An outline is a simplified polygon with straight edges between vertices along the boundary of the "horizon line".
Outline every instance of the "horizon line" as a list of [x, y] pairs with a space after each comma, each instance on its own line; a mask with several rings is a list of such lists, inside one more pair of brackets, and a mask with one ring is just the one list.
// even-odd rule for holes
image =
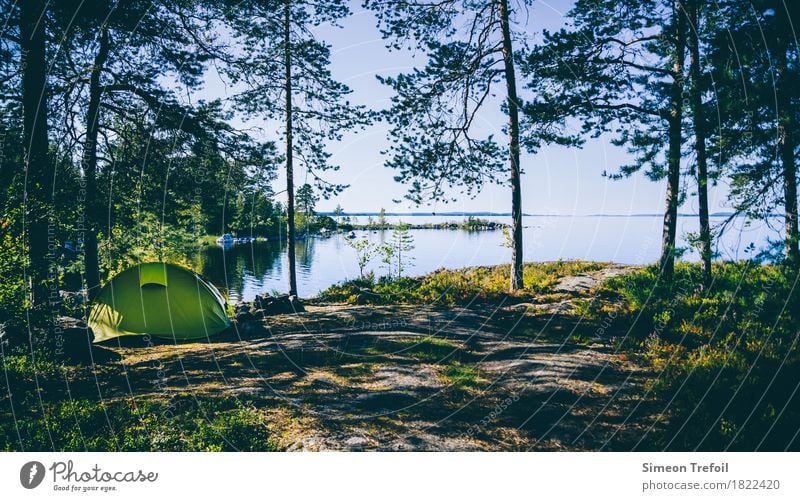
[[[442, 216], [477, 216], [500, 217], [511, 217], [511, 212], [471, 211], [450, 211], [446, 212], [385, 212], [384, 215], [393, 217], [402, 216], [414, 217], [427, 216], [441, 217]], [[621, 213], [600, 213], [566, 214], [528, 213], [523, 213], [523, 217], [663, 217], [664, 213], [631, 213], [627, 214]], [[342, 212], [340, 216], [379, 216], [380, 212]], [[715, 212], [708, 215], [711, 217], [727, 217], [734, 216], [735, 212]], [[678, 217], [699, 217], [699, 213], [678, 213]], [[317, 214], [328, 216], [335, 216], [336, 214], [332, 211], [321, 211]], [[765, 217], [782, 217], [784, 214], [770, 213]]]

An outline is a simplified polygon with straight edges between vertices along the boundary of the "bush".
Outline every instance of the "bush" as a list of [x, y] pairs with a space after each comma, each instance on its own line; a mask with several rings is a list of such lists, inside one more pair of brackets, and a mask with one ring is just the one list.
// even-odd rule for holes
[[165, 405], [127, 400], [103, 403], [85, 399], [45, 403], [42, 408], [31, 406], [36, 412], [26, 412], [26, 406], [17, 404], [16, 421], [4, 413], [5, 409], [0, 406], [0, 450], [83, 451], [264, 451], [276, 450], [276, 446], [269, 437], [264, 420], [254, 408], [231, 399], [211, 400], [173, 403]]
[[0, 278], [0, 328], [4, 330], [17, 329], [23, 324], [24, 311], [26, 306], [23, 279], [24, 259], [22, 239], [14, 230], [11, 218], [7, 217], [0, 217]]
[[[427, 304], [460, 305], [473, 303], [496, 302], [508, 297], [510, 265], [476, 267], [454, 270], [441, 269], [422, 277], [414, 278], [395, 278], [383, 277], [377, 281], [371, 278], [348, 281], [330, 287], [321, 293], [320, 298], [324, 300], [353, 303], [360, 301], [375, 304]], [[524, 265], [523, 273], [524, 289], [513, 294], [520, 299], [530, 298], [534, 295], [549, 292], [559, 279], [565, 276], [599, 270], [606, 266], [602, 263], [574, 261], [559, 261], [546, 263], [529, 263]]]
[[112, 227], [110, 236], [100, 239], [100, 255], [102, 259], [102, 268], [106, 273], [107, 279], [134, 265], [144, 262], [162, 261], [176, 264], [193, 269], [194, 264], [189, 257], [199, 248], [198, 237], [184, 228], [166, 223], [162, 223], [157, 217], [149, 213], [143, 213], [133, 229], [118, 225]]
[[714, 282], [704, 289], [699, 265], [683, 263], [676, 267], [673, 283], [669, 285], [660, 282], [656, 266], [609, 280], [602, 288], [603, 292], [621, 297], [620, 318], [626, 330], [629, 351], [651, 366], [657, 374], [650, 387], [662, 401], [669, 402], [667, 425], [654, 437], [653, 448], [717, 450], [767, 450], [800, 449], [800, 442], [795, 435], [800, 417], [800, 396], [794, 393], [800, 373], [798, 306], [800, 302], [794, 283], [797, 271], [777, 265], [762, 265], [751, 262], [715, 263], [713, 270]]

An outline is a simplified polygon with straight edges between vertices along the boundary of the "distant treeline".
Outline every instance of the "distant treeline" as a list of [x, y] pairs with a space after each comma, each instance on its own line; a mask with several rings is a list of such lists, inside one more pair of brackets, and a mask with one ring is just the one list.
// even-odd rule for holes
[[457, 230], [473, 231], [492, 230], [500, 230], [504, 228], [508, 228], [509, 224], [478, 218], [470, 217], [460, 222], [456, 221], [452, 221], [437, 223], [417, 223], [395, 222], [388, 222], [380, 223], [373, 221], [362, 224], [349, 222], [339, 225], [339, 228], [350, 230], [369, 230], [392, 229], [404, 228], [409, 229], [434, 229]]
[[[505, 212], [486, 212], [479, 211], [475, 212], [343, 212], [338, 215], [346, 216], [368, 217], [366, 216], [378, 217], [382, 214], [383, 216], [402, 217], [421, 217], [423, 216], [432, 217], [508, 217], [512, 214]], [[324, 215], [333, 216], [337, 215], [337, 211], [326, 212], [321, 210], [320, 214]], [[537, 214], [522, 214], [525, 216], [533, 216]]]

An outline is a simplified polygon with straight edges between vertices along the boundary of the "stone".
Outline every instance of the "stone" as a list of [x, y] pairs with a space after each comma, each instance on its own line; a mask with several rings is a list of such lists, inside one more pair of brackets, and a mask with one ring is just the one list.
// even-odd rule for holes
[[237, 304], [234, 310], [235, 314], [237, 317], [242, 314], [249, 312], [252, 306], [248, 303], [239, 303], [241, 304]]
[[296, 313], [305, 311], [304, 307], [297, 296], [292, 296], [285, 295], [276, 297], [268, 296], [256, 296], [253, 305], [261, 314], [265, 316]]
[[252, 313], [250, 309], [245, 309], [247, 310], [242, 310], [237, 314], [235, 318], [237, 323], [241, 324], [244, 323], [252, 322], [256, 320], [256, 316]]
[[58, 322], [61, 329], [61, 333], [62, 339], [56, 355], [62, 357], [69, 362], [78, 364], [89, 365], [120, 360], [120, 355], [115, 352], [94, 344], [94, 335], [91, 329], [81, 320], [69, 317], [59, 317]]

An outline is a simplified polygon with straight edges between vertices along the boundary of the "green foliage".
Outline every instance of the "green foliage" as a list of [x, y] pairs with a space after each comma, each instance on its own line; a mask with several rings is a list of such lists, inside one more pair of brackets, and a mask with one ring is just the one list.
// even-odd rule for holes
[[0, 450], [7, 451], [23, 450], [104, 451], [265, 451], [276, 450], [276, 446], [269, 436], [264, 419], [256, 409], [235, 399], [221, 399], [177, 400], [164, 404], [127, 400], [100, 402], [84, 399], [77, 399], [58, 402], [45, 402], [43, 409], [35, 405], [30, 412], [24, 406], [17, 405], [16, 422], [7, 411], [7, 406], [0, 407]]
[[198, 247], [198, 240], [196, 235], [181, 227], [163, 223], [153, 214], [144, 212], [134, 228], [117, 226], [112, 227], [109, 237], [100, 241], [101, 255], [104, 260], [102, 268], [107, 270], [107, 278], [133, 265], [144, 262], [163, 261], [182, 265], [191, 268], [194, 264], [189, 258]]
[[404, 348], [400, 353], [404, 355], [410, 356], [422, 361], [432, 363], [441, 363], [447, 359], [458, 355], [458, 347], [456, 343], [445, 339], [434, 337], [428, 337], [421, 339], [415, 339], [411, 340], [407, 343], [407, 348]]
[[[0, 324], [13, 323], [18, 325], [22, 322], [25, 306], [24, 285], [22, 272], [24, 268], [24, 251], [20, 234], [14, 230], [12, 220], [8, 217], [0, 217], [0, 277], [3, 277], [0, 281]], [[13, 327], [9, 325], [3, 328], [9, 329]]]
[[651, 267], [607, 281], [600, 293], [620, 297], [624, 304], [619, 317], [628, 334], [627, 349], [653, 367], [657, 375], [650, 389], [670, 403], [667, 424], [654, 439], [657, 448], [717, 450], [728, 448], [732, 450], [784, 450], [795, 431], [800, 414], [797, 396], [792, 394], [800, 371], [800, 356], [798, 349], [800, 294], [793, 288], [796, 272], [778, 265], [761, 265], [750, 262], [716, 263], [713, 268], [714, 282], [707, 288], [702, 288], [702, 273], [699, 265], [683, 263], [676, 266], [673, 284], [660, 283], [657, 268]]
[[[329, 301], [353, 302], [362, 300], [377, 304], [389, 304], [393, 303], [461, 305], [473, 303], [498, 302], [508, 298], [508, 281], [509, 265], [477, 267], [456, 270], [441, 269], [419, 278], [399, 278], [383, 277], [377, 281], [369, 277], [333, 285], [321, 293], [320, 298]], [[575, 274], [596, 271], [603, 268], [603, 263], [576, 261], [559, 261], [544, 263], [529, 263], [524, 266], [523, 271], [524, 288], [514, 294], [522, 298], [546, 292], [562, 277]], [[372, 294], [362, 295], [363, 290], [370, 290]]]
[[16, 375], [26, 375], [31, 376], [35, 374], [53, 374], [65, 368], [63, 366], [55, 363], [51, 354], [44, 351], [35, 350], [32, 356], [31, 352], [18, 353], [14, 352], [5, 354], [0, 361], [0, 369], [9, 373]]
[[265, 187], [259, 188], [250, 186], [246, 186], [236, 194], [233, 205], [235, 213], [233, 220], [227, 224], [229, 232], [239, 236], [267, 236], [278, 235], [282, 230], [285, 219], [282, 213], [283, 207], [271, 198], [271, 190]]
[[316, 203], [318, 202], [319, 198], [314, 192], [313, 188], [310, 184], [306, 183], [299, 187], [296, 194], [295, 201], [298, 211], [310, 216], [314, 215]]
[[488, 227], [493, 226], [492, 222], [488, 220], [479, 218], [472, 215], [470, 215], [461, 223], [460, 228], [467, 231], [476, 231]]
[[409, 230], [408, 225], [400, 223], [392, 232], [390, 241], [381, 246], [380, 250], [383, 255], [382, 261], [387, 265], [390, 275], [400, 279], [407, 266], [411, 264], [415, 258], [409, 254], [415, 248], [414, 243], [414, 239]]
[[446, 384], [459, 391], [468, 392], [480, 391], [488, 382], [481, 374], [475, 366], [456, 362], [445, 366], [441, 371], [440, 375]]
[[365, 276], [364, 270], [369, 263], [380, 251], [380, 246], [370, 242], [366, 239], [346, 239], [346, 243], [355, 251], [359, 268], [360, 278], [364, 280]]

